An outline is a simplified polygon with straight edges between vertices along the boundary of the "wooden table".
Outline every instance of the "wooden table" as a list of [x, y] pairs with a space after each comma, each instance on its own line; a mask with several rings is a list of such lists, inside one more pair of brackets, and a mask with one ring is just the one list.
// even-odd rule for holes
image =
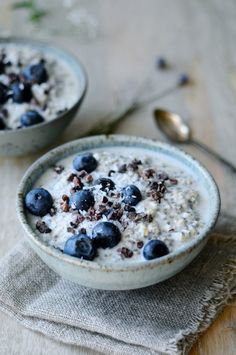
[[[96, 120], [129, 99], [148, 75], [152, 78], [146, 88], [146, 92], [161, 91], [174, 83], [178, 74], [184, 71], [189, 73], [194, 80], [194, 85], [181, 90], [158, 102], [158, 106], [167, 107], [184, 115], [193, 128], [195, 136], [216, 150], [236, 164], [236, 45], [236, 2], [232, 0], [225, 2], [218, 0], [192, 1], [186, 0], [163, 0], [77, 1], [77, 6], [82, 9], [87, 8], [88, 22], [95, 26], [96, 38], [83, 38], [82, 34], [78, 36], [42, 34], [37, 30], [32, 34], [24, 12], [13, 12], [9, 10], [10, 1], [1, 0], [0, 27], [2, 34], [27, 34], [31, 36], [41, 36], [62, 45], [76, 54], [86, 66], [89, 76], [89, 91], [81, 112], [64, 135], [56, 144], [75, 138], [84, 131]], [[1, 245], [0, 254], [4, 255], [22, 236], [22, 230], [16, 218], [14, 204], [16, 188], [25, 170], [40, 154], [20, 158], [0, 159], [1, 212], [0, 217], [1, 232], [0, 237]], [[58, 343], [24, 328], [1, 312], [0, 354], [69, 354], [94, 354], [94, 352]], [[236, 303], [227, 306], [215, 322], [200, 338], [192, 350], [190, 355], [218, 355], [223, 354], [232, 355], [236, 353], [235, 321], [236, 313]], [[184, 147], [206, 165], [214, 176], [220, 187], [222, 198], [222, 208], [235, 214], [235, 179], [230, 172], [208, 157], [190, 147]], [[163, 139], [155, 127], [151, 116], [152, 105], [132, 116], [119, 128], [119, 132]], [[164, 55], [172, 65], [170, 70], [161, 72], [154, 69], [155, 58], [160, 55]], [[57, 24], [59, 12], [66, 9], [56, 4], [58, 9], [51, 14], [47, 21]], [[60, 22], [59, 29], [63, 28]]]

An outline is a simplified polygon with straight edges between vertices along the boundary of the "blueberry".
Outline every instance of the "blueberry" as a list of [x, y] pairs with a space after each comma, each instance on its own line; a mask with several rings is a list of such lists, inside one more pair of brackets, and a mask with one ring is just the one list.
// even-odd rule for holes
[[137, 205], [142, 199], [142, 196], [140, 190], [134, 185], [129, 185], [122, 189], [122, 195], [123, 199], [122, 201], [126, 204], [133, 206]]
[[100, 190], [104, 191], [109, 190], [114, 190], [115, 186], [115, 184], [111, 179], [107, 178], [101, 178], [97, 179], [94, 183], [94, 185], [100, 185]]
[[66, 242], [64, 248], [64, 253], [73, 256], [87, 260], [93, 260], [96, 255], [96, 248], [94, 247], [93, 240], [90, 238], [85, 234], [79, 234], [69, 238]]
[[48, 191], [43, 188], [34, 188], [26, 194], [25, 201], [25, 205], [31, 214], [38, 216], [43, 216], [47, 214], [51, 208], [53, 204], [53, 200], [51, 195]]
[[143, 251], [143, 255], [146, 260], [150, 260], [158, 258], [166, 255], [169, 254], [169, 250], [165, 243], [163, 241], [159, 240], [150, 240], [144, 247]]
[[31, 85], [28, 83], [23, 84], [25, 83], [14, 82], [11, 86], [12, 92], [12, 97], [13, 101], [17, 103], [30, 102], [30, 101], [32, 98]]
[[87, 190], [82, 190], [72, 194], [69, 200], [69, 207], [73, 209], [74, 210], [83, 210], [87, 211], [91, 206], [92, 208], [95, 202], [94, 197], [91, 191]]
[[110, 222], [99, 222], [94, 228], [92, 232], [92, 233], [96, 247], [107, 248], [112, 248], [118, 244], [120, 242], [121, 238], [121, 233], [118, 227], [114, 224]]
[[0, 116], [0, 130], [2, 130], [6, 128], [6, 126], [4, 120], [2, 116]]
[[37, 64], [31, 65], [27, 67], [23, 70], [23, 76], [27, 81], [39, 84], [41, 84], [48, 81], [48, 74], [44, 64], [45, 63], [41, 61], [41, 62]]
[[180, 75], [177, 82], [178, 86], [184, 86], [189, 84], [190, 82], [190, 76], [189, 78], [188, 74], [184, 73]]
[[95, 170], [97, 166], [97, 161], [91, 153], [86, 153], [76, 156], [73, 161], [73, 166], [75, 170], [79, 171], [84, 170], [88, 173], [89, 173]]
[[20, 117], [21, 126], [23, 127], [27, 127], [30, 126], [44, 122], [44, 118], [36, 111], [35, 110], [31, 110], [26, 112]]
[[157, 67], [160, 69], [166, 69], [168, 68], [168, 64], [166, 59], [163, 57], [159, 57], [157, 60]]
[[8, 87], [2, 83], [0, 81], [0, 104], [4, 104], [8, 99]]

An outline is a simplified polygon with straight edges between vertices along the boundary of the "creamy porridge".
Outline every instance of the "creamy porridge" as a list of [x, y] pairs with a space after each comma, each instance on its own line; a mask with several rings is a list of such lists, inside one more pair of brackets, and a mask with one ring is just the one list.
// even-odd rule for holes
[[59, 60], [50, 54], [46, 54], [26, 45], [1, 44], [0, 47], [0, 129], [14, 129], [26, 127], [35, 124], [53, 119], [74, 105], [79, 95], [79, 84], [68, 64], [64, 60]]
[[[105, 148], [69, 157], [60, 161], [56, 165], [46, 171], [35, 184], [37, 191], [33, 189], [26, 196], [25, 201], [28, 219], [32, 228], [45, 243], [58, 249], [68, 254], [83, 258], [80, 253], [76, 254], [75, 250], [78, 245], [78, 235], [86, 245], [81, 245], [91, 254], [83, 259], [93, 260], [100, 263], [105, 263], [121, 261], [131, 262], [135, 260], [148, 260], [163, 256], [175, 250], [197, 236], [204, 223], [204, 219], [202, 210], [204, 205], [204, 193], [199, 188], [194, 176], [183, 166], [173, 161], [164, 159], [143, 150], [128, 148], [124, 151], [120, 148], [108, 148], [106, 152]], [[86, 244], [89, 239], [89, 245]]]

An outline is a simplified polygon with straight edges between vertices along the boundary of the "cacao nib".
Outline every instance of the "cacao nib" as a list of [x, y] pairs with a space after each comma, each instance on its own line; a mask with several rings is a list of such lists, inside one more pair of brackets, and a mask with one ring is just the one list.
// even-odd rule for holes
[[93, 176], [91, 175], [86, 175], [85, 178], [85, 180], [87, 183], [91, 183], [93, 180]]
[[71, 173], [67, 179], [67, 181], [72, 182], [75, 176], [76, 178], [77, 176], [77, 174], [72, 173], [72, 175]]
[[78, 172], [78, 176], [82, 178], [86, 176], [87, 174], [88, 173], [84, 170], [82, 170]]
[[127, 164], [125, 164], [121, 165], [118, 169], [118, 173], [123, 173], [127, 172]]
[[64, 194], [62, 196], [62, 200], [68, 202], [69, 202], [69, 196], [68, 196]]
[[116, 172], [114, 170], [110, 170], [108, 173], [108, 177], [110, 177]]
[[124, 256], [126, 258], [131, 258], [133, 255], [133, 251], [132, 251], [129, 249], [125, 247], [120, 248], [122, 249], [118, 249], [120, 250], [120, 254]]
[[54, 164], [53, 169], [57, 174], [61, 174], [64, 169], [64, 166], [60, 165], [55, 165]]
[[124, 208], [125, 211], [132, 212], [136, 212], [136, 209], [133, 207], [129, 205], [125, 205]]
[[142, 174], [142, 176], [144, 179], [148, 179], [154, 177], [156, 174], [155, 170], [151, 168], [147, 169], [145, 169]]
[[174, 185], [178, 184], [178, 180], [176, 179], [170, 178], [169, 180], [172, 185]]
[[132, 162], [128, 164], [127, 168], [133, 171], [137, 171], [139, 167], [139, 165], [143, 164], [142, 163], [141, 160], [133, 159], [135, 160], [131, 161]]
[[81, 228], [79, 231], [80, 234], [86, 234], [87, 232], [85, 228]]
[[74, 234], [76, 233], [75, 229], [71, 227], [67, 227], [67, 232]]
[[50, 216], [53, 217], [55, 215], [56, 215], [57, 210], [56, 207], [51, 207], [49, 211]]
[[78, 190], [83, 188], [83, 183], [81, 181], [80, 177], [76, 176], [74, 176], [72, 181], [76, 188], [77, 188], [77, 192]]
[[78, 225], [84, 221], [85, 219], [85, 217], [83, 215], [79, 214], [78, 215], [76, 219], [76, 222], [74, 222]]
[[36, 224], [36, 228], [40, 233], [44, 233], [46, 234], [51, 232], [52, 231], [47, 225], [44, 221], [37, 221]]
[[113, 207], [115, 209], [120, 209], [121, 208], [121, 204], [118, 202], [114, 202]]
[[142, 248], [144, 244], [143, 241], [138, 241], [137, 244], [137, 248], [140, 249]]
[[106, 203], [104, 204], [108, 203], [108, 198], [105, 196], [103, 196], [102, 201], [102, 203]]
[[159, 172], [161, 173], [157, 173], [159, 174], [157, 175], [159, 180], [168, 180], [169, 178], [166, 172]]

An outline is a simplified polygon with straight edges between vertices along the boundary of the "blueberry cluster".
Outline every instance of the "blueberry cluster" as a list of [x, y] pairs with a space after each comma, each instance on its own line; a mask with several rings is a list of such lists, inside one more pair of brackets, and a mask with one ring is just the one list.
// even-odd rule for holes
[[[15, 103], [19, 104], [28, 103], [33, 99], [32, 88], [32, 84], [40, 84], [44, 83], [48, 81], [48, 73], [45, 66], [45, 60], [38, 61], [39, 63], [30, 65], [22, 69], [22, 64], [18, 62], [18, 67], [20, 71], [20, 74], [16, 74], [12, 72], [8, 74], [5, 69], [12, 66], [12, 63], [6, 59], [6, 56], [3, 52], [0, 58], [0, 74], [4, 74], [8, 76], [9, 80], [9, 84], [8, 86], [1, 82], [0, 83], [0, 108], [10, 99]], [[38, 111], [35, 110], [31, 110], [24, 113], [20, 118], [20, 124], [19, 128], [28, 127], [40, 123], [44, 121], [44, 119]], [[0, 118], [0, 130], [7, 128], [6, 121], [6, 117], [4, 117], [4, 109], [1, 109]]]
[[[121, 233], [117, 225], [109, 221], [96, 223], [90, 234], [83, 228], [79, 233], [75, 233], [73, 229], [69, 227], [68, 231], [73, 231], [74, 235], [67, 240], [64, 247], [64, 253], [73, 256], [87, 260], [92, 260], [96, 257], [98, 248], [114, 248], [121, 240]], [[109, 203], [107, 196], [115, 190], [115, 184], [113, 180], [109, 178], [100, 178], [94, 181], [91, 188], [85, 188], [79, 177], [75, 174], [71, 174], [67, 181], [72, 181], [77, 185], [73, 188], [70, 196], [64, 195], [62, 197], [63, 203], [62, 210], [65, 212], [74, 211], [78, 211], [78, 224], [72, 223], [70, 225], [76, 227], [86, 218], [79, 212], [84, 211], [92, 213], [95, 202], [93, 191], [94, 186], [99, 186], [100, 190], [106, 192], [106, 196], [103, 197], [105, 203]], [[42, 188], [35, 188], [28, 192], [25, 198], [25, 206], [31, 214], [42, 217], [53, 210], [53, 199], [50, 193], [46, 190]], [[127, 211], [129, 218], [138, 221], [137, 215], [134, 208], [142, 199], [142, 194], [136, 185], [127, 185], [118, 193], [124, 206], [124, 210]], [[73, 168], [83, 176], [97, 169], [98, 163], [94, 156], [90, 153], [85, 153], [77, 156], [73, 161]], [[161, 257], [169, 253], [167, 246], [162, 241], [155, 239], [151, 239], [143, 248], [143, 255], [146, 260], [149, 260]], [[119, 220], [118, 214], [121, 209], [121, 202], [113, 203], [113, 213], [110, 218]], [[50, 229], [42, 223], [35, 227], [42, 233], [50, 233]], [[130, 257], [134, 254], [126, 248], [121, 248], [125, 257]], [[101, 219], [102, 214], [106, 214], [107, 210], [105, 208], [99, 217], [95, 215], [95, 220]], [[137, 161], [131, 165], [133, 169], [136, 169]], [[55, 170], [55, 166], [54, 169], [57, 173], [61, 173], [61, 168]], [[145, 172], [150, 175], [151, 171]]]

